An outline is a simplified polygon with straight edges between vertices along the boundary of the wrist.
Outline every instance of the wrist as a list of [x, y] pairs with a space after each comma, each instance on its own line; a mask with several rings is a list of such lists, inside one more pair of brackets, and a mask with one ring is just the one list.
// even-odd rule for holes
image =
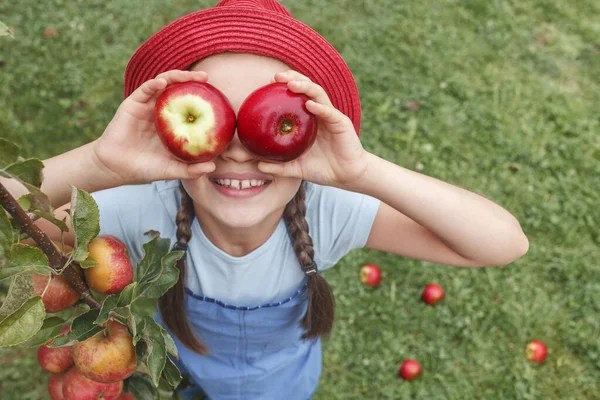
[[113, 170], [105, 163], [100, 155], [99, 147], [101, 138], [99, 138], [89, 144], [91, 148], [91, 155], [89, 159], [91, 164], [90, 166], [91, 170], [97, 173], [97, 182], [101, 187], [96, 190], [119, 186], [131, 183], [121, 175]]
[[382, 159], [375, 155], [366, 151], [364, 151], [363, 161], [361, 162], [364, 166], [361, 172], [352, 179], [337, 186], [342, 189], [365, 194], [369, 194], [373, 186], [377, 181], [377, 171], [380, 167]]

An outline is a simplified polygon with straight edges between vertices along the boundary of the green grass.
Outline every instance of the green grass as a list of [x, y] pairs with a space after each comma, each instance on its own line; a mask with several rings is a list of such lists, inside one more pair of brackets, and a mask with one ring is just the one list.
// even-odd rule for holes
[[[470, 189], [499, 203], [516, 215], [530, 240], [530, 252], [523, 258], [504, 268], [468, 269], [445, 267], [366, 250], [355, 251], [326, 274], [337, 298], [337, 317], [334, 335], [324, 344], [324, 370], [316, 399], [600, 399], [600, 139], [600, 46], [599, 3], [592, 0], [521, 1], [479, 0], [450, 1], [344, 0], [282, 0], [295, 16], [321, 32], [342, 52], [358, 81], [363, 105], [362, 141], [366, 149], [401, 165]], [[123, 71], [131, 54], [146, 37], [177, 17], [216, 1], [179, 0], [175, 5], [153, 0], [71, 1], [23, 1], [0, 4], [0, 20], [15, 28], [15, 39], [0, 40], [0, 135], [20, 144], [29, 156], [47, 158], [99, 137], [122, 99]], [[35, 361], [35, 351], [0, 350], [0, 399], [43, 399], [45, 379]], [[375, 262], [383, 268], [382, 286], [372, 291], [359, 285], [358, 268], [365, 262]], [[423, 285], [435, 281], [446, 287], [446, 302], [432, 309], [418, 301]], [[534, 337], [549, 345], [547, 363], [535, 366], [524, 359], [524, 344]], [[407, 384], [395, 376], [401, 359], [420, 359], [424, 370], [421, 379]], [[402, 107], [408, 101], [420, 101], [420, 109], [413, 112]], [[46, 27], [56, 28], [57, 36], [44, 38]]]

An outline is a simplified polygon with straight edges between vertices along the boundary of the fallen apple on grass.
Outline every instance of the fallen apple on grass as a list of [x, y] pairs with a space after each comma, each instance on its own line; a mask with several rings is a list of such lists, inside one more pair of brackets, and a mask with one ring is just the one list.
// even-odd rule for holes
[[401, 365], [399, 370], [398, 375], [405, 380], [411, 381], [417, 378], [421, 373], [421, 366], [416, 360], [408, 359], [403, 361]]
[[155, 107], [155, 126], [159, 137], [167, 149], [175, 156], [181, 160], [192, 163], [209, 161], [222, 152], [232, 139], [235, 131], [236, 121], [235, 113], [229, 101], [218, 89], [207, 83], [189, 81], [191, 82], [176, 83], [166, 88], [157, 99]]
[[113, 294], [118, 293], [133, 280], [133, 268], [125, 245], [119, 238], [109, 235], [101, 235], [92, 240], [89, 245], [89, 258], [95, 260], [97, 264], [84, 270], [85, 279], [90, 288], [100, 293], [107, 294]]
[[313, 145], [317, 136], [317, 124], [316, 117], [307, 110], [305, 104], [310, 98], [303, 94], [293, 92], [288, 89], [286, 83], [273, 83], [260, 88], [253, 92], [245, 99], [238, 112], [237, 130], [240, 141], [252, 154], [261, 159], [269, 161], [284, 162], [292, 160], [298, 157]]
[[425, 287], [422, 293], [422, 299], [426, 304], [431, 305], [435, 305], [442, 301], [444, 297], [444, 290], [440, 285], [436, 284], [429, 284], [425, 286]]
[[526, 356], [528, 360], [534, 362], [538, 363], [542, 363], [546, 359], [547, 353], [547, 349], [546, 345], [542, 342], [538, 340], [532, 340], [527, 344], [526, 349]]
[[364, 264], [360, 269], [360, 279], [363, 284], [367, 286], [373, 287], [377, 287], [381, 280], [381, 273], [380, 269], [377, 265], [371, 264]]
[[127, 378], [135, 372], [137, 364], [137, 358], [131, 335], [127, 327], [115, 321], [111, 320], [105, 323], [105, 329], [85, 341], [73, 345], [73, 350], [72, 354], [74, 363], [77, 368], [84, 376], [97, 382], [106, 383], [110, 383], [120, 381]]

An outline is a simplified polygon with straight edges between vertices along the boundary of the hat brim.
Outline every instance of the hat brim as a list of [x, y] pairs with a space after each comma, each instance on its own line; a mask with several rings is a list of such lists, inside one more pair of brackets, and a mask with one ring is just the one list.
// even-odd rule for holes
[[181, 17], [160, 30], [143, 43], [132, 56], [125, 71], [124, 96], [128, 96], [143, 83], [166, 71], [176, 69], [185, 69], [198, 60], [214, 54], [225, 52], [239, 52], [256, 54], [275, 58], [281, 60], [295, 70], [305, 75], [324, 88], [334, 106], [349, 117], [358, 133], [360, 128], [361, 111], [360, 100], [357, 86], [351, 71], [342, 57], [328, 41], [310, 27], [291, 17], [271, 11], [247, 7], [217, 7], [203, 10]]

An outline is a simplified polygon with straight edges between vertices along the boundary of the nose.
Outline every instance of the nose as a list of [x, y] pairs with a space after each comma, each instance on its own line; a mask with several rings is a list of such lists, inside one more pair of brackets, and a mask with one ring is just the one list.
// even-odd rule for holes
[[236, 132], [232, 140], [225, 149], [220, 155], [219, 157], [223, 159], [237, 162], [241, 163], [249, 161], [254, 160], [254, 156], [249, 152], [241, 142], [236, 131]]

